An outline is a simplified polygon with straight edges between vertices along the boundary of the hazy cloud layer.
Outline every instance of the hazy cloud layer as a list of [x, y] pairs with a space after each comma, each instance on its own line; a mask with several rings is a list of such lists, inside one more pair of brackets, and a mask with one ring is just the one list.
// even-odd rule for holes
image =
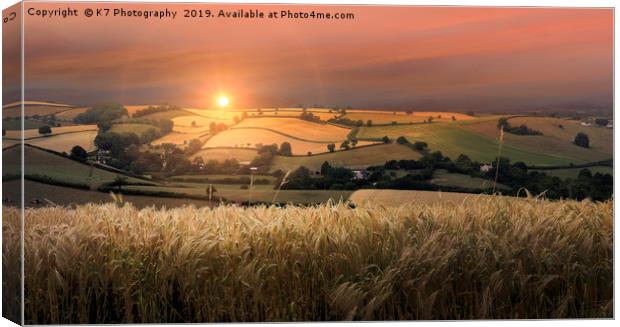
[[[420, 107], [438, 109], [522, 109], [584, 106], [612, 108], [612, 36], [613, 12], [606, 9], [537, 9], [395, 7], [313, 7], [307, 6], [294, 9], [355, 13], [357, 19], [349, 21], [316, 21], [215, 19], [203, 20], [178, 19], [161, 21], [130, 18], [92, 18], [46, 19], [29, 16], [25, 18], [26, 97], [86, 104], [111, 100], [131, 104], [167, 102], [191, 106], [211, 106], [216, 93], [224, 92], [230, 95], [235, 105], [245, 107], [293, 105], [297, 103], [395, 108]], [[224, 10], [260, 8], [264, 11], [283, 9], [287, 6], [218, 6]], [[159, 9], [162, 5], [124, 5], [124, 7]], [[28, 4], [37, 8], [55, 8], [57, 4]], [[179, 11], [192, 6], [167, 4]], [[81, 10], [88, 5], [71, 4]]]

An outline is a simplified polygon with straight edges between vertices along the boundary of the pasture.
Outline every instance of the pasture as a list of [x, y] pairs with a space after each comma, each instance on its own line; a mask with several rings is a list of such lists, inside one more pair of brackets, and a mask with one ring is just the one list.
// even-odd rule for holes
[[[38, 204], [35, 202], [45, 199], [61, 206], [70, 206], [90, 204], [101, 204], [112, 203], [113, 199], [110, 194], [91, 190], [86, 190], [64, 187], [25, 180], [24, 185], [25, 190], [24, 197], [26, 207], [38, 207], [46, 204]], [[197, 207], [214, 205], [205, 200], [147, 196], [137, 195], [122, 195], [123, 200], [138, 208], [145, 208], [149, 207], [162, 208], [172, 208], [186, 206], [195, 206]], [[19, 181], [16, 180], [3, 183], [3, 196], [11, 201], [9, 203], [17, 203], [18, 199], [20, 195], [18, 191], [21, 186]]]
[[[51, 207], [26, 209], [24, 218], [25, 296], [25, 324], [263, 322], [287, 321], [509, 319], [613, 318], [613, 202], [546, 201], [486, 196], [473, 197], [430, 203], [402, 201], [393, 206], [367, 204], [353, 209], [344, 204], [328, 204], [306, 207], [289, 206], [284, 208], [261, 206], [247, 208], [227, 205], [213, 208], [138, 209], [131, 205], [86, 205], [73, 208]], [[18, 244], [21, 234], [18, 208], [3, 208], [3, 239], [6, 244]], [[7, 263], [20, 262], [20, 246], [4, 246], [3, 255]], [[19, 283], [19, 264], [4, 266], [8, 285]]]
[[241, 128], [254, 128], [267, 129], [296, 137], [305, 140], [321, 142], [327, 142], [340, 143], [346, 139], [351, 130], [347, 128], [338, 127], [333, 125], [315, 123], [295, 118], [248, 118], [235, 125], [234, 129]]
[[[96, 125], [74, 125], [72, 126], [52, 127], [51, 129], [52, 133], [45, 137], [49, 137], [63, 134], [68, 133], [82, 132], [89, 131], [95, 131], [98, 129]], [[24, 139], [26, 140], [35, 138], [44, 137], [43, 135], [39, 134], [38, 129], [24, 129]], [[7, 130], [5, 138], [14, 139], [21, 139], [21, 130]]]
[[182, 133], [173, 131], [151, 142], [152, 145], [159, 145], [167, 143], [174, 144], [180, 147], [186, 146], [191, 140], [196, 139], [204, 140], [207, 136], [202, 132], [190, 133]]
[[211, 160], [215, 160], [221, 162], [230, 159], [235, 159], [240, 162], [244, 162], [248, 163], [254, 159], [257, 155], [257, 151], [255, 149], [239, 148], [225, 148], [204, 148], [190, 157], [191, 161], [192, 160], [197, 157], [202, 157], [205, 162]]
[[85, 112], [90, 108], [87, 107], [83, 107], [79, 108], [75, 108], [66, 110], [56, 113], [56, 118], [67, 121], [73, 121], [74, 118], [78, 115]]
[[73, 132], [71, 133], [57, 134], [53, 136], [34, 138], [26, 141], [27, 144], [35, 145], [35, 146], [59, 152], [64, 152], [69, 153], [74, 146], [78, 145], [85, 149], [87, 152], [94, 151], [96, 148], [94, 144], [94, 140], [98, 132], [94, 131]]
[[211, 137], [204, 146], [204, 148], [223, 147], [255, 148], [259, 144], [267, 145], [275, 143], [279, 145], [284, 142], [291, 143], [292, 153], [298, 155], [304, 155], [310, 152], [315, 153], [328, 152], [327, 145], [331, 142], [314, 142], [304, 141], [280, 134], [269, 130], [259, 129], [238, 129], [232, 128], [219, 133]]
[[319, 171], [320, 167], [325, 161], [329, 162], [331, 166], [358, 167], [364, 167], [372, 165], [382, 165], [387, 161], [391, 160], [412, 159], [417, 159], [421, 158], [421, 154], [412, 150], [408, 147], [397, 144], [379, 144], [381, 145], [366, 146], [344, 151], [339, 151], [309, 156], [297, 156], [293, 157], [279, 156], [275, 156], [272, 162], [271, 169], [273, 171], [280, 169], [283, 171], [294, 170], [298, 167], [303, 165], [313, 171]]
[[[98, 168], [72, 160], [68, 158], [28, 146], [24, 146], [24, 162], [25, 174], [47, 176], [57, 180], [90, 185], [92, 190], [103, 183], [111, 182], [120, 174]], [[3, 163], [3, 174], [20, 174], [19, 149], [17, 146], [3, 151], [4, 162]], [[129, 182], [145, 182], [142, 180], [131, 177], [127, 177]]]
[[[454, 160], [461, 154], [465, 154], [473, 160], [489, 163], [497, 157], [498, 144], [495, 138], [483, 135], [462, 127], [458, 124], [433, 123], [431, 124], [405, 125], [370, 127], [360, 127], [358, 135], [359, 139], [375, 139], [388, 135], [392, 140], [404, 135], [412, 143], [418, 141], [427, 142], [430, 151], [439, 151]], [[502, 149], [502, 156], [510, 158], [512, 162], [522, 161], [531, 165], [557, 165], [573, 163], [582, 163], [586, 160], [578, 160], [559, 155], [548, 155], [543, 151], [525, 150], [505, 143]], [[473, 125], [467, 124], [468, 127]]]
[[154, 129], [159, 132], [160, 128], [156, 126], [148, 124], [134, 123], [114, 123], [108, 132], [112, 132], [121, 134], [126, 133], [134, 133], [139, 136], [145, 132], [150, 129]]
[[[612, 158], [613, 148], [613, 129], [594, 126], [581, 126], [579, 121], [548, 117], [519, 117], [509, 119], [510, 126], [518, 126], [524, 123], [530, 128], [541, 132], [545, 135], [516, 135], [505, 132], [504, 139], [506, 146], [520, 149], [524, 151], [539, 153], [564, 159], [574, 163], [580, 163], [604, 160]], [[498, 138], [497, 120], [493, 120], [463, 125], [466, 130], [471, 131], [491, 139]], [[590, 141], [590, 148], [583, 148], [573, 144], [574, 137], [579, 132], [587, 133]]]
[[[493, 180], [480, 178], [462, 174], [454, 173], [450, 173], [443, 169], [438, 169], [434, 171], [433, 177], [430, 182], [437, 185], [472, 189], [489, 190], [493, 189]], [[510, 187], [497, 183], [497, 191], [506, 190], [510, 190]]]

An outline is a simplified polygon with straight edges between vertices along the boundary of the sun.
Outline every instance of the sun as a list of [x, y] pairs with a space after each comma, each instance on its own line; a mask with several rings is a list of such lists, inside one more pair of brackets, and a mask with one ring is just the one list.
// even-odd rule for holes
[[224, 96], [220, 96], [217, 101], [220, 107], [225, 107], [229, 105], [229, 101], [228, 97]]

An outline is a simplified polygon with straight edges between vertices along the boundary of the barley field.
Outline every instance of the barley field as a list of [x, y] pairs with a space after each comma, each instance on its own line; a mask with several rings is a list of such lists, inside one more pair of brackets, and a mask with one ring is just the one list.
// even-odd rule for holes
[[[85, 205], [73, 208], [53, 207], [25, 210], [25, 319], [27, 324], [65, 323], [281, 321], [532, 318], [585, 318], [612, 317], [612, 218], [613, 202], [602, 203], [509, 198], [488, 196], [433, 204], [414, 202], [391, 207], [367, 204], [353, 208], [340, 202], [306, 207], [255, 207], [221, 206], [213, 208], [137, 209], [128, 204]], [[3, 208], [3, 268], [5, 272], [16, 271], [9, 263], [16, 262], [20, 248], [11, 246], [18, 238], [18, 209]], [[9, 283], [18, 283], [18, 274], [6, 274]], [[4, 293], [4, 299], [9, 302], [11, 293]]]

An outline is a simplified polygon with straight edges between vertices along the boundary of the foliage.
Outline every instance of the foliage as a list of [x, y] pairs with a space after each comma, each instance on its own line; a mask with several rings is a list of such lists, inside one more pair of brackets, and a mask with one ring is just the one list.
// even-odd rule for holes
[[573, 143], [576, 145], [581, 146], [579, 147], [589, 148], [589, 139], [588, 135], [582, 132], [579, 132], [575, 137]]
[[119, 104], [109, 103], [111, 104], [103, 104], [97, 105], [89, 109], [84, 112], [79, 114], [74, 118], [74, 122], [78, 124], [95, 124], [101, 122], [107, 122], [115, 120], [120, 118], [124, 116], [128, 116], [128, 112], [126, 108]]

